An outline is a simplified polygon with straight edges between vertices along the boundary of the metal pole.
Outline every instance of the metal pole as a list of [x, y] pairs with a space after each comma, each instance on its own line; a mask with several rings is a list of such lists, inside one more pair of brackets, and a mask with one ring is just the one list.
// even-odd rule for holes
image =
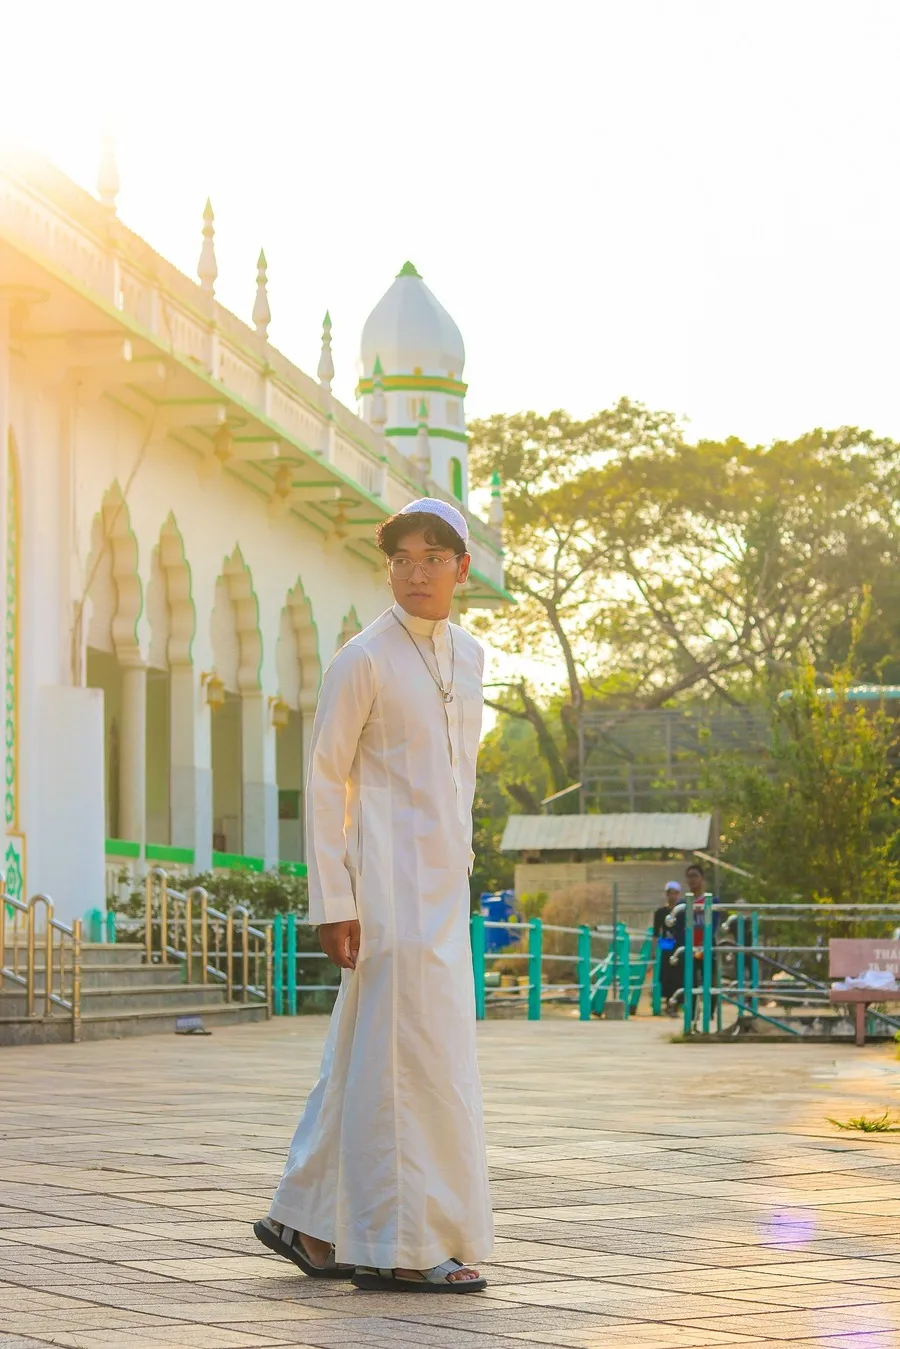
[[712, 939], [712, 908], [713, 898], [712, 894], [706, 893], [703, 900], [703, 930], [702, 985], [702, 1033], [707, 1036], [710, 1032], [711, 1020], [711, 993], [713, 964]]
[[81, 965], [82, 925], [81, 920], [75, 919], [72, 925], [72, 958], [73, 962], [72, 975], [72, 1043], [79, 1043], [81, 1036]]
[[693, 896], [689, 893], [685, 900], [684, 916], [685, 930], [683, 957], [684, 980], [683, 997], [683, 1030], [685, 1036], [690, 1036], [693, 1028], [693, 993], [694, 971], [693, 946], [694, 904]]
[[542, 923], [540, 918], [536, 917], [530, 920], [528, 969], [529, 975], [528, 1020], [541, 1020], [542, 964]]
[[476, 1020], [484, 1020], [486, 1015], [485, 966], [486, 934], [484, 915], [480, 913], [472, 913], [470, 921], [470, 932], [473, 969]]
[[[759, 986], [759, 960], [755, 953], [759, 948], [759, 916], [758, 911], [754, 910], [751, 915], [751, 944], [755, 952], [751, 957], [751, 989], [756, 990]], [[759, 1006], [758, 998], [754, 996], [751, 1000], [751, 1011], [754, 1016], [758, 1014]]]
[[631, 977], [630, 946], [630, 937], [625, 923], [619, 923], [620, 932], [619, 937], [623, 950], [622, 974], [623, 996], [623, 1019], [628, 1020], [630, 1015]]
[[651, 995], [652, 1015], [656, 1017], [662, 1015], [662, 1001], [661, 970], [663, 953], [659, 945], [659, 940], [657, 938], [653, 966], [652, 997]]
[[297, 984], [297, 946], [296, 917], [295, 913], [289, 913], [287, 920], [287, 974], [288, 1014], [296, 1017], [298, 1009]]
[[275, 915], [273, 922], [273, 960], [274, 964], [273, 981], [273, 1015], [280, 1016], [284, 1014], [284, 915], [279, 913]]
[[618, 883], [613, 881], [613, 911], [612, 915], [613, 939], [613, 962], [612, 983], [613, 1001], [618, 1001], [618, 989]]
[[271, 924], [265, 927], [265, 967], [266, 989], [266, 1002], [267, 1020], [273, 1015], [273, 965], [272, 932]]
[[580, 1020], [585, 1021], [590, 1020], [591, 1014], [591, 928], [587, 925], [581, 925], [579, 929], [578, 944], [578, 964]]
[[738, 948], [736, 959], [736, 977], [738, 989], [738, 1004], [739, 1016], [743, 1008], [743, 998], [746, 976], [746, 960], [744, 948], [746, 944], [745, 937], [746, 922], [744, 916], [738, 916], [736, 922], [736, 929]]
[[152, 890], [155, 872], [151, 869], [147, 874], [145, 882], [145, 957], [148, 964], [152, 963]]

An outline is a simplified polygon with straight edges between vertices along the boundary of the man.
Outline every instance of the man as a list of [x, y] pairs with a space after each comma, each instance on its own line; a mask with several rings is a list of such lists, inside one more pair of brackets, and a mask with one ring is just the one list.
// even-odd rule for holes
[[681, 901], [682, 893], [680, 884], [673, 879], [666, 884], [664, 895], [665, 903], [654, 911], [653, 932], [660, 955], [659, 974], [661, 994], [666, 1015], [676, 1015], [676, 1008], [669, 1003], [683, 983], [683, 966], [680, 961], [673, 966], [671, 958], [676, 947], [673, 927], [668, 925], [666, 921], [677, 904]]
[[253, 1227], [260, 1240], [315, 1278], [351, 1277], [358, 1288], [451, 1293], [478, 1291], [487, 1285], [472, 1265], [491, 1254], [493, 1235], [475, 1035], [474, 993], [469, 938], [472, 806], [483, 705], [483, 650], [473, 637], [447, 620], [455, 589], [468, 577], [467, 527], [463, 514], [440, 500], [421, 499], [380, 525], [377, 538], [386, 559], [395, 605], [343, 646], [325, 673], [312, 733], [307, 798], [310, 921], [318, 923], [321, 947], [343, 973], [318, 1080], [297, 1128], [269, 1216]]
[[[695, 991], [702, 986], [703, 937], [704, 927], [704, 900], [707, 892], [705, 872], [702, 864], [694, 863], [686, 867], [685, 875], [688, 889], [692, 895], [694, 904], [692, 941], [694, 962], [693, 969], [694, 977], [693, 982]], [[685, 914], [677, 915], [673, 930], [677, 948], [685, 946]], [[714, 944], [721, 915], [715, 912], [712, 916], [712, 931]], [[715, 1010], [716, 998], [713, 994], [712, 1006]], [[679, 967], [683, 975], [684, 967], [683, 960]], [[714, 983], [716, 961], [714, 955]], [[714, 895], [714, 901], [718, 902]]]

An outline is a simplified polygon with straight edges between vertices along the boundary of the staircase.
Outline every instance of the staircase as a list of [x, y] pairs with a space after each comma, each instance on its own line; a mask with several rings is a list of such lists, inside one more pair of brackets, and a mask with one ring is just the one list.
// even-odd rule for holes
[[271, 974], [271, 934], [250, 924], [248, 911], [237, 906], [226, 915], [210, 907], [203, 891], [184, 896], [168, 889], [165, 873], [156, 871], [148, 883], [144, 942], [82, 943], [80, 921], [69, 926], [55, 919], [51, 900], [37, 895], [28, 905], [4, 895], [0, 886], [0, 1022], [0, 1046], [58, 1043], [173, 1032], [180, 1017], [200, 1018], [205, 1029], [265, 1020], [270, 1014], [268, 984]]

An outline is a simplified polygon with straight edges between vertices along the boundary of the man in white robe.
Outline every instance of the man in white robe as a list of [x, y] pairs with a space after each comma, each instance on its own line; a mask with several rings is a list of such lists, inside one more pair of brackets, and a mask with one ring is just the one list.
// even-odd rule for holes
[[477, 1291], [486, 1285], [473, 1265], [490, 1255], [493, 1237], [475, 1037], [475, 1011], [469, 935], [469, 877], [472, 865], [472, 808], [483, 705], [483, 648], [448, 617], [455, 588], [468, 576], [467, 529], [463, 514], [439, 500], [423, 499], [379, 527], [395, 604], [343, 647], [325, 672], [313, 729], [306, 800], [310, 921], [318, 924], [322, 949], [344, 970], [318, 1080], [297, 1128], [268, 1218], [254, 1225], [258, 1238], [314, 1277], [352, 1277], [358, 1287], [450, 1292]]

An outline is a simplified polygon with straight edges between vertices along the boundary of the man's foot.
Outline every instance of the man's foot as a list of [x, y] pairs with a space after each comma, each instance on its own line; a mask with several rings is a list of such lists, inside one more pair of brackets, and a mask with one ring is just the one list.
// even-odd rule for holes
[[265, 1218], [254, 1223], [253, 1230], [258, 1239], [269, 1249], [291, 1261], [308, 1275], [315, 1278], [339, 1279], [352, 1277], [355, 1266], [335, 1263], [333, 1246], [326, 1241], [303, 1234], [271, 1218]]
[[[470, 1267], [465, 1266], [446, 1274], [446, 1282], [462, 1282], [476, 1280], [481, 1277], [479, 1271]], [[395, 1269], [395, 1277], [416, 1281], [425, 1279], [421, 1271], [402, 1269]]]

